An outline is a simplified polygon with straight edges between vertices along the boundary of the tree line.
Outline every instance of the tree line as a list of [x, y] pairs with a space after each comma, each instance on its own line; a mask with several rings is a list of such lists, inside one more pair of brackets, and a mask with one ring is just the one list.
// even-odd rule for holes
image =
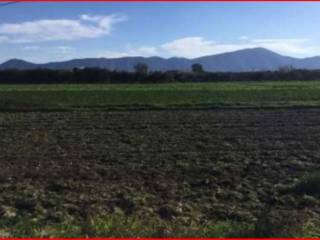
[[176, 71], [149, 71], [147, 65], [141, 63], [134, 66], [135, 72], [115, 71], [98, 68], [85, 68], [81, 69], [75, 68], [72, 70], [55, 70], [45, 69], [23, 70], [0, 70], [0, 84], [39, 84], [80, 83], [163, 83], [186, 82], [206, 82], [229, 81], [280, 81], [301, 80], [305, 81], [310, 80], [320, 80], [320, 70], [300, 70], [289, 67], [282, 67], [275, 71], [236, 72], [205, 72], [200, 64], [193, 64], [190, 72]]

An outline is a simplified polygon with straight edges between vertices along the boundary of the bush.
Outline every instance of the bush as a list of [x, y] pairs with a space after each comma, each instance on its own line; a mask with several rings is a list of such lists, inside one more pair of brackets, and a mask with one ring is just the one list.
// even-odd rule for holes
[[320, 196], [320, 171], [315, 171], [317, 172], [310, 173], [303, 177], [301, 181], [294, 187], [294, 192], [300, 194], [304, 194]]

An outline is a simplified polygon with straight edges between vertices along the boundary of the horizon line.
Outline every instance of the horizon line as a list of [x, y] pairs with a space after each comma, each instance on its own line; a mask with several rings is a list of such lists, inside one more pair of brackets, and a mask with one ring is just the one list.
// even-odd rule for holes
[[[319, 55], [312, 56], [308, 57], [297, 57], [285, 55], [283, 55], [275, 51], [262, 47], [255, 47], [253, 48], [245, 48], [237, 50], [214, 54], [209, 55], [205, 55], [198, 57], [194, 58], [180, 57], [175, 56], [169, 57], [163, 57], [155, 55], [153, 56], [138, 56], [140, 55], [134, 56], [125, 56], [109, 58], [107, 57], [93, 57], [73, 58], [66, 60], [54, 61], [50, 61], [42, 62], [41, 63], [23, 59], [21, 58], [11, 58], [0, 63], [0, 65], [1, 65], [10, 61], [17, 60], [18, 60], [34, 64], [46, 64], [53, 63], [66, 62], [74, 60], [93, 59], [105, 59], [112, 60], [128, 58], [142, 58], [146, 59], [155, 58], [160, 58], [166, 60], [177, 58], [179, 59], [194, 60], [201, 58], [226, 54], [234, 53], [243, 51], [248, 50], [262, 49], [273, 53], [279, 55], [283, 57], [287, 57], [297, 59], [306, 59], [311, 58], [320, 57]], [[2, 0], [0, 0], [1, 3]]]

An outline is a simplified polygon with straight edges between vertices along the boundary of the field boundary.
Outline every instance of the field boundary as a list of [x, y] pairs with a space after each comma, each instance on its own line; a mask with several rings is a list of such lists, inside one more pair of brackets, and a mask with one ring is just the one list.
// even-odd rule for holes
[[163, 107], [144, 105], [139, 106], [125, 106], [91, 107], [82, 107], [78, 106], [62, 108], [0, 108], [0, 113], [4, 113], [11, 112], [11, 113], [18, 112], [66, 112], [89, 111], [125, 111], [123, 112], [132, 111], [185, 111], [192, 110], [196, 111], [197, 110], [201, 111], [230, 110], [288, 110], [311, 109], [319, 109], [320, 106], [300, 105], [278, 106], [249, 106], [245, 105], [237, 106], [231, 105], [233, 106], [163, 106]]

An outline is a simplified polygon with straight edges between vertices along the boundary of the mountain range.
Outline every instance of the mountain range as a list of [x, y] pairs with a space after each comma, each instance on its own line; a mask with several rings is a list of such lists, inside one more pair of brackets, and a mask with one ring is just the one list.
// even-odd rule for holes
[[41, 68], [46, 69], [51, 69], [70, 70], [74, 68], [95, 67], [112, 70], [127, 71], [134, 71], [134, 66], [138, 63], [146, 63], [151, 71], [162, 71], [173, 70], [190, 71], [192, 64], [197, 63], [201, 64], [205, 71], [216, 72], [226, 72], [228, 71], [235, 72], [271, 70], [276, 70], [281, 67], [289, 65], [297, 69], [308, 69], [312, 70], [316, 69], [320, 69], [320, 57], [298, 58], [284, 56], [264, 48], [253, 48], [251, 49], [245, 49], [226, 53], [207, 56], [192, 59], [182, 58], [167, 58], [169, 59], [158, 57], [133, 57], [111, 58], [93, 58], [75, 59], [67, 61], [55, 62], [51, 62], [42, 64], [38, 64], [18, 59], [12, 59], [0, 64], [0, 70], [11, 69], [25, 70], [30, 69], [37, 69]]

